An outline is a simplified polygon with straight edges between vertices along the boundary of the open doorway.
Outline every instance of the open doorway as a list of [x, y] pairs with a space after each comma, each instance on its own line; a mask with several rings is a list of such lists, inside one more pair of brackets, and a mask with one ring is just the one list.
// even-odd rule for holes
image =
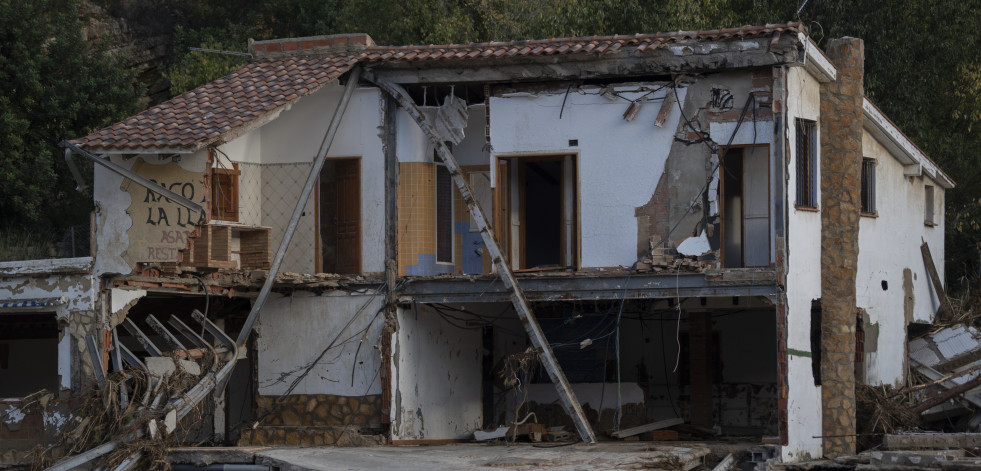
[[540, 270], [574, 268], [578, 266], [577, 205], [577, 181], [575, 157], [571, 155], [557, 156], [513, 157], [499, 158], [497, 195], [498, 207], [495, 218], [498, 237], [510, 259], [512, 268], [518, 270]]
[[327, 159], [321, 171], [319, 183], [318, 212], [318, 243], [317, 272], [352, 274], [361, 273], [361, 209], [360, 158], [346, 158], [344, 159]]
[[768, 145], [727, 148], [721, 168], [721, 189], [723, 234], [722, 241], [722, 255], [724, 267], [729, 268], [769, 266], [770, 262], [769, 167], [769, 158]]

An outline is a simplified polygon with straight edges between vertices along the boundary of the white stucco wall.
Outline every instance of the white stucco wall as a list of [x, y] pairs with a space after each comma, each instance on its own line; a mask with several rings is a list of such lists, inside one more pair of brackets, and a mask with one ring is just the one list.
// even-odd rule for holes
[[[811, 351], [810, 338], [811, 301], [821, 297], [821, 213], [796, 209], [796, 140], [794, 118], [803, 118], [820, 123], [820, 97], [818, 81], [803, 68], [787, 68], [787, 120], [786, 135], [787, 151], [792, 158], [786, 165], [789, 180], [787, 186], [788, 227], [787, 232], [787, 273], [786, 292], [788, 367], [788, 425], [789, 445], [782, 450], [784, 460], [795, 461], [822, 456], [822, 439], [813, 437], [822, 435], [821, 388], [814, 385], [811, 357], [801, 353]], [[818, 165], [817, 187], [820, 202], [820, 165]]]
[[[599, 95], [597, 88], [570, 91], [567, 100], [565, 88], [535, 94], [521, 93], [490, 97], [490, 124], [492, 156], [556, 154], [563, 153], [577, 155], [581, 242], [581, 266], [588, 267], [631, 266], [637, 259], [637, 242], [635, 208], [649, 202], [663, 171], [680, 118], [678, 107], [673, 107], [663, 127], [659, 128], [653, 125], [666, 89], [656, 92], [650, 97], [656, 100], [644, 104], [635, 118], [629, 122], [622, 118], [629, 103], [623, 99], [612, 102]], [[683, 102], [687, 89], [678, 89], [679, 97]], [[626, 93], [628, 98], [638, 98], [644, 93]], [[578, 147], [569, 147], [569, 140], [578, 140]], [[631, 85], [622, 88], [628, 90], [639, 88]]]
[[[335, 345], [297, 386], [290, 394], [327, 394], [345, 396], [375, 395], [381, 393], [379, 342], [385, 314], [377, 314], [384, 301], [381, 295], [356, 295], [318, 296], [305, 292], [297, 292], [292, 296], [271, 295], [264, 307], [257, 326], [258, 391], [260, 395], [284, 395], [289, 387], [334, 339], [338, 338]], [[353, 317], [351, 324], [344, 328]]]
[[[866, 310], [871, 324], [878, 324], [877, 351], [865, 353], [866, 382], [873, 385], [886, 384], [900, 385], [904, 378], [906, 323], [904, 312], [904, 270], [911, 270], [914, 301], [913, 322], [931, 322], [939, 304], [920, 252], [920, 245], [924, 239], [928, 244], [939, 274], [943, 278], [944, 236], [943, 188], [926, 177], [905, 177], [903, 165], [891, 155], [876, 139], [866, 132], [863, 136], [863, 156], [876, 159], [875, 194], [877, 217], [862, 217], [860, 221], [859, 250], [856, 284], [857, 306]], [[932, 227], [924, 225], [925, 203], [924, 185], [934, 185], [935, 221], [939, 225]], [[866, 346], [871, 344], [867, 328]]]
[[[358, 157], [361, 161], [362, 272], [384, 272], [384, 159], [379, 131], [381, 124], [381, 93], [375, 88], [359, 88], [355, 92], [328, 153], [328, 158]], [[303, 167], [292, 173], [301, 181], [292, 186], [288, 183], [263, 186], [264, 200], [267, 192], [278, 192], [286, 196], [288, 211], [269, 210], [261, 225], [273, 227], [273, 250], [277, 248], [304, 182], [301, 178], [306, 176], [323, 140], [324, 135], [343, 92], [343, 86], [333, 82], [317, 92], [299, 101], [273, 121], [260, 128], [261, 164], [266, 165], [282, 165], [297, 164]], [[283, 270], [310, 273], [316, 271], [312, 247], [288, 251]], [[312, 197], [296, 231], [300, 239], [312, 242], [315, 238], [317, 217]], [[263, 167], [264, 180], [268, 180], [270, 169]]]
[[392, 422], [392, 440], [430, 440], [471, 438], [472, 431], [482, 426], [481, 378], [482, 344], [480, 329], [465, 330], [452, 326], [431, 309], [421, 304], [412, 308], [398, 310], [398, 330], [393, 339], [392, 389], [393, 393]]

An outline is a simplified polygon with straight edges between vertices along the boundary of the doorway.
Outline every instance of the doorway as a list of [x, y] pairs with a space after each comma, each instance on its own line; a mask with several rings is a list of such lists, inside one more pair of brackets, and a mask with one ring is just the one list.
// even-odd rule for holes
[[495, 214], [497, 234], [514, 270], [544, 270], [574, 268], [578, 265], [577, 209], [577, 180], [575, 158], [571, 155], [556, 156], [514, 157], [498, 158], [498, 183], [497, 192], [498, 210]]
[[727, 268], [754, 267], [768, 266], [770, 262], [769, 185], [769, 154], [767, 146], [750, 146], [727, 149], [721, 167], [722, 218], [723, 230], [722, 251], [723, 265]]
[[360, 158], [346, 158], [344, 159], [327, 159], [321, 171], [319, 183], [318, 212], [318, 272], [345, 274], [361, 274], [361, 221]]

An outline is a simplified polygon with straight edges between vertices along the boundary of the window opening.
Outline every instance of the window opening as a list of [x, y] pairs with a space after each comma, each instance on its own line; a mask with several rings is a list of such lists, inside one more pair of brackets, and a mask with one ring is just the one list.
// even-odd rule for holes
[[768, 146], [762, 146], [729, 148], [724, 155], [721, 179], [723, 230], [723, 263], [726, 268], [768, 266], [770, 262], [770, 228], [769, 157]]
[[863, 158], [861, 178], [861, 213], [868, 215], [876, 215], [875, 195], [876, 188], [876, 160], [869, 158]]
[[543, 270], [575, 266], [578, 254], [576, 169], [574, 155], [558, 156], [500, 158], [498, 200], [501, 205], [497, 220], [513, 269]]
[[934, 187], [931, 185], [925, 185], [925, 224], [932, 226], [936, 224], [935, 218], [934, 205], [935, 204], [934, 197]]
[[216, 167], [212, 169], [210, 178], [211, 194], [211, 219], [234, 222], [239, 222], [239, 177], [241, 173], [238, 167], [238, 163], [232, 163], [233, 168]]
[[796, 124], [796, 206], [808, 208], [817, 208], [817, 184], [816, 179], [817, 171], [816, 122], [797, 118]]
[[442, 263], [453, 263], [453, 213], [452, 209], [453, 193], [453, 187], [450, 175], [445, 165], [439, 164], [436, 167], [435, 183], [436, 187], [436, 240], [437, 256], [436, 261]]
[[29, 314], [0, 314], [0, 397], [23, 397], [43, 389], [54, 391], [59, 390], [58, 358], [59, 328], [55, 313], [33, 313]]

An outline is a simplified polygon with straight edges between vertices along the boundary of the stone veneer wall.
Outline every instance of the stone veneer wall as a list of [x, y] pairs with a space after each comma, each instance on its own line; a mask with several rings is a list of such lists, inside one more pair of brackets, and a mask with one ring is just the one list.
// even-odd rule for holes
[[258, 396], [257, 401], [258, 416], [263, 418], [261, 421], [262, 425], [285, 426], [357, 426], [381, 423], [380, 407], [381, 403], [381, 395], [369, 395], [361, 397], [353, 397], [322, 394], [301, 394], [286, 396], [280, 403], [276, 403], [283, 396]]
[[821, 256], [822, 274], [822, 394], [823, 444], [825, 456], [832, 457], [856, 454], [856, 441], [854, 435], [856, 427], [854, 358], [855, 354], [856, 279], [860, 206], [860, 178], [862, 161], [864, 46], [861, 39], [845, 37], [831, 41], [826, 54], [838, 70], [837, 81], [821, 84], [821, 155], [822, 252]]
[[362, 435], [365, 426], [380, 426], [382, 419], [381, 415], [382, 395], [373, 395], [354, 397], [321, 394], [307, 395], [288, 395], [279, 404], [280, 396], [258, 396], [257, 401], [258, 414], [262, 419], [259, 426], [242, 430], [238, 446], [284, 445], [289, 446], [368, 446], [385, 444], [385, 435]]

